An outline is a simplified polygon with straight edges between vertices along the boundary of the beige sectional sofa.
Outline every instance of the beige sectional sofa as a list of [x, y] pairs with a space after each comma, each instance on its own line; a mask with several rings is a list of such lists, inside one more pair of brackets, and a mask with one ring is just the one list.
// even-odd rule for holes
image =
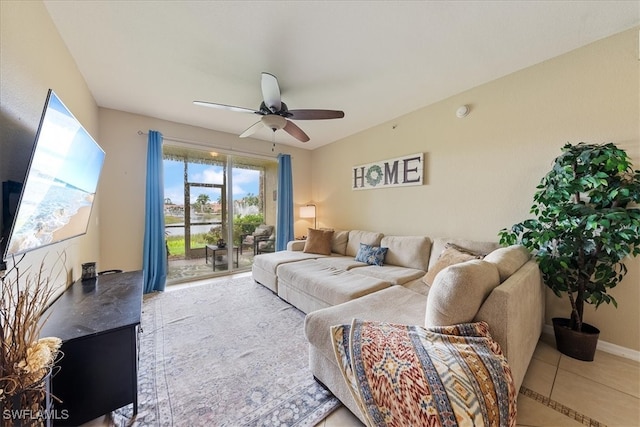
[[[350, 323], [353, 318], [414, 325], [435, 326], [477, 321], [487, 321], [492, 336], [500, 345], [508, 360], [517, 390], [521, 384], [542, 329], [544, 312], [544, 289], [537, 264], [522, 246], [499, 248], [496, 243], [420, 236], [384, 236], [380, 233], [353, 230], [334, 232], [329, 255], [305, 252], [305, 241], [290, 242], [286, 251], [256, 256], [253, 268], [253, 278], [278, 294], [282, 298], [306, 313], [305, 333], [310, 345], [310, 367], [313, 374], [360, 419], [364, 419], [343, 378], [335, 358], [330, 333], [330, 326]], [[388, 248], [382, 266], [355, 261], [361, 244]]]

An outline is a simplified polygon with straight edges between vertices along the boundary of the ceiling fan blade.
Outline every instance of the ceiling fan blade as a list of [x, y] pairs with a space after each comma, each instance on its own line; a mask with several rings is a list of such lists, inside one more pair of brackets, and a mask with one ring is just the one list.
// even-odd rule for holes
[[250, 136], [259, 130], [264, 126], [262, 122], [263, 121], [258, 121], [247, 129], [241, 134], [239, 136], [240, 138], [244, 138]]
[[237, 112], [260, 113], [259, 111], [247, 108], [215, 103], [203, 101], [193, 101], [193, 104], [200, 106], [202, 106], [220, 109]]
[[262, 75], [261, 85], [262, 89], [264, 104], [274, 113], [280, 111], [282, 106], [281, 99], [281, 94], [277, 79], [275, 76], [269, 73], [263, 72]]
[[284, 130], [292, 136], [302, 142], [306, 142], [310, 139], [306, 133], [295, 124], [287, 119], [287, 123], [283, 129]]
[[333, 119], [344, 118], [344, 112], [336, 110], [329, 110], [307, 109], [299, 109], [297, 110], [289, 110], [288, 113], [292, 115], [288, 117], [295, 120], [312, 120]]

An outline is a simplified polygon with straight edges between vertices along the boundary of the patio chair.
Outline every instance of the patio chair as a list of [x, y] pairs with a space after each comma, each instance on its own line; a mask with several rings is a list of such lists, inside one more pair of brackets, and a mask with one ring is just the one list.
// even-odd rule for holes
[[243, 248], [246, 246], [253, 248], [254, 255], [256, 255], [260, 249], [260, 246], [265, 247], [264, 243], [268, 243], [268, 239], [273, 238], [275, 241], [275, 227], [270, 225], [261, 224], [250, 234], [244, 235], [241, 241], [240, 249], [240, 253], [243, 254]]

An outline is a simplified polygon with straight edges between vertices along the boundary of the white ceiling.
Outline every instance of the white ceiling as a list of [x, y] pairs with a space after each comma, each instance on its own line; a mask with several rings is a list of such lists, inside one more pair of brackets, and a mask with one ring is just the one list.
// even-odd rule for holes
[[[267, 71], [278, 77], [283, 99], [290, 109], [342, 109], [346, 118], [323, 121], [296, 121], [312, 140], [303, 145], [283, 131], [276, 132], [276, 142], [312, 149], [335, 141], [492, 80], [640, 24], [640, 1], [216, 1], [44, 1], [99, 106], [227, 132], [238, 135], [258, 120], [258, 116], [193, 106], [193, 99], [257, 109], [261, 101], [260, 72]], [[271, 131], [265, 128], [253, 136], [271, 142]]]

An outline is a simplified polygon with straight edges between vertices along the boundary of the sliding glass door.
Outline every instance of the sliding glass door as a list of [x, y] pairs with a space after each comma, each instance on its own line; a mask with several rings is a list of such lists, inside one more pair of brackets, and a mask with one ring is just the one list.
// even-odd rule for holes
[[[251, 268], [254, 255], [272, 250], [272, 236], [269, 231], [275, 223], [275, 189], [277, 185], [277, 164], [276, 160], [241, 156], [233, 156], [178, 146], [164, 145], [165, 202], [165, 221], [167, 246], [169, 254], [168, 284], [177, 283]], [[268, 231], [256, 236], [256, 229]]]

